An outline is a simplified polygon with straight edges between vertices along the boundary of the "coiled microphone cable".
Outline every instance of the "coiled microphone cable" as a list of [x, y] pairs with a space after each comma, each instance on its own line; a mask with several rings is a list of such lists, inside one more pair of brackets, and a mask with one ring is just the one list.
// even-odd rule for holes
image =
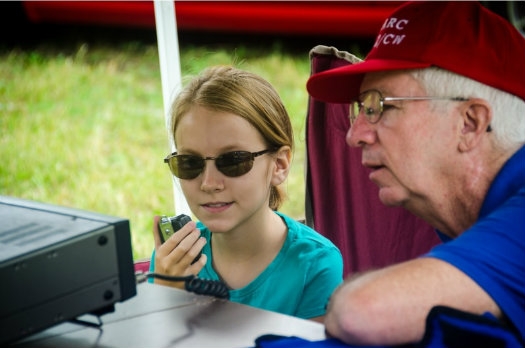
[[199, 278], [195, 275], [183, 276], [169, 276], [161, 274], [155, 273], [136, 273], [137, 279], [140, 283], [140, 279], [151, 278], [155, 278], [168, 281], [184, 281], [186, 290], [201, 295], [207, 295], [212, 296], [223, 299], [229, 299], [229, 290], [227, 286], [224, 282], [204, 279]]

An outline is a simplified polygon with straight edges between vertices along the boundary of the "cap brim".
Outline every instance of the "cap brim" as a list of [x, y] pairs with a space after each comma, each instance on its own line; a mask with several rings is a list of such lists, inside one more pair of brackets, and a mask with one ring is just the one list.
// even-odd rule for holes
[[348, 103], [353, 100], [358, 96], [362, 79], [365, 73], [394, 70], [409, 69], [413, 69], [429, 67], [430, 63], [396, 60], [369, 59], [358, 63], [328, 70], [312, 75], [307, 82], [307, 90], [312, 97], [321, 101], [333, 103]]

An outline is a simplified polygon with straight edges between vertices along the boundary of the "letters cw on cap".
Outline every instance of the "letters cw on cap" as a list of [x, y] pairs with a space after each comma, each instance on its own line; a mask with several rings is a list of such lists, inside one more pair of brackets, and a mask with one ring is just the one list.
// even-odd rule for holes
[[402, 42], [406, 35], [402, 35], [389, 33], [382, 33], [386, 29], [394, 29], [400, 31], [404, 30], [406, 26], [410, 21], [406, 19], [398, 19], [393, 17], [386, 19], [382, 27], [381, 31], [376, 40], [374, 44], [374, 48], [382, 44], [385, 45], [398, 45]]

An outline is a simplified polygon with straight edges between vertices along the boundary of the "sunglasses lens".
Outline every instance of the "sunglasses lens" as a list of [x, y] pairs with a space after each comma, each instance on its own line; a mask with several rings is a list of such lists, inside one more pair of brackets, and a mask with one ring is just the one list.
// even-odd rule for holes
[[203, 159], [197, 156], [191, 155], [177, 155], [169, 159], [169, 166], [173, 174], [177, 177], [181, 179], [194, 179], [201, 173], [203, 169], [205, 164]]
[[243, 175], [247, 173], [252, 169], [254, 160], [254, 156], [250, 152], [242, 151], [236, 151], [220, 155], [216, 160], [216, 165], [219, 171], [220, 171], [227, 176], [231, 177], [235, 177]]
[[248, 173], [253, 167], [254, 158], [268, 152], [269, 150], [264, 150], [264, 151], [253, 153], [245, 151], [236, 151], [223, 154], [216, 158], [208, 157], [204, 158], [193, 155], [175, 155], [169, 156], [163, 161], [167, 162], [173, 175], [180, 179], [193, 179], [199, 176], [204, 170], [206, 160], [215, 160], [216, 168], [225, 175], [231, 177], [237, 177]]

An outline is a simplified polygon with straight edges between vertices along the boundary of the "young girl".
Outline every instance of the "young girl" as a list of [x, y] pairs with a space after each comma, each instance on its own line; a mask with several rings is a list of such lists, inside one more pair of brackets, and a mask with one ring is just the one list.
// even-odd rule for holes
[[[183, 89], [172, 105], [171, 129], [177, 151], [166, 158], [171, 171], [180, 181], [181, 187], [191, 210], [199, 222], [189, 222], [163, 244], [155, 230], [156, 249], [152, 258], [151, 270], [158, 274], [173, 276], [184, 276], [195, 274], [204, 279], [220, 280], [228, 286], [231, 301], [299, 317], [322, 321], [329, 296], [342, 281], [343, 267], [341, 252], [330, 241], [307, 226], [277, 211], [284, 199], [278, 185], [285, 181], [289, 172], [293, 148], [293, 131], [289, 117], [277, 93], [269, 83], [257, 75], [231, 67], [219, 66], [206, 69]], [[183, 283], [155, 279], [155, 283], [183, 288]], [[193, 262], [202, 249], [202, 254], [198, 261]]]

